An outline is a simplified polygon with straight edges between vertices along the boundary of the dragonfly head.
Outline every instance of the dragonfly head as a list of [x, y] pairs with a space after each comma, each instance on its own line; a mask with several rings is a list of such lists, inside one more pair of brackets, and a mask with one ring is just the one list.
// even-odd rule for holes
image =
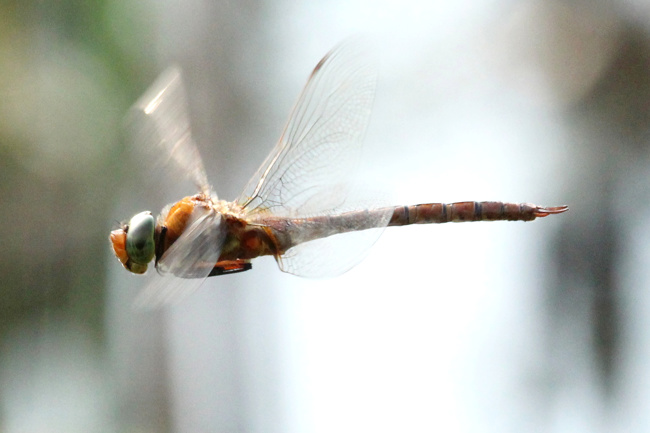
[[137, 214], [131, 218], [128, 224], [124, 224], [121, 228], [112, 231], [109, 237], [113, 247], [114, 252], [116, 256], [126, 269], [137, 274], [143, 274], [147, 269], [148, 262], [151, 262], [155, 255], [155, 243], [154, 239], [155, 227], [155, 220], [150, 211], [146, 211]]

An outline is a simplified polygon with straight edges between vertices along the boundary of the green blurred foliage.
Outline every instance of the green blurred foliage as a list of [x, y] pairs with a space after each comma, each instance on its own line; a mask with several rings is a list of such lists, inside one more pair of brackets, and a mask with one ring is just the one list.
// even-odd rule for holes
[[[110, 217], [120, 191], [122, 174], [131, 169], [123, 154], [124, 144], [120, 139], [123, 114], [156, 74], [156, 3], [147, 1], [98, 1], [60, 0], [56, 1], [0, 1], [0, 208], [1, 238], [0, 261], [0, 381], [0, 431], [42, 431], [66, 431], [86, 425], [92, 431], [122, 431], [134, 428], [128, 418], [119, 414], [122, 407], [111, 389], [110, 351], [106, 335], [106, 265], [112, 253], [106, 236], [114, 223]], [[162, 413], [154, 428], [160, 431], [168, 429], [166, 417]]]
[[1, 257], [0, 338], [17, 324], [42, 316], [65, 317], [87, 328], [101, 345], [102, 337], [106, 256], [110, 251], [106, 238], [111, 222], [107, 217], [115, 201], [121, 170], [128, 169], [121, 156], [120, 125], [123, 114], [148, 82], [155, 65], [155, 4], [150, 2], [61, 0], [51, 2], [29, 1], [0, 2], [0, 150], [0, 201], [0, 218], [3, 228]]

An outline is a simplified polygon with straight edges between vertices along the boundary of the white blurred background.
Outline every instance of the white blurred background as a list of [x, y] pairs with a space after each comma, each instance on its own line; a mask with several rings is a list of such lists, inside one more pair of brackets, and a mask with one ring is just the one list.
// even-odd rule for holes
[[[642, 432], [650, 430], [650, 271], [648, 204], [650, 117], [650, 5], [640, 1], [400, 1], [244, 2], [106, 0], [45, 2], [15, 0], [0, 2], [0, 221], [3, 227], [0, 270], [0, 432], [522, 432]], [[473, 200], [497, 200], [571, 206], [569, 213], [529, 223], [452, 224], [387, 229], [363, 263], [338, 279], [313, 281], [281, 273], [272, 259], [257, 259], [251, 272], [211, 279], [192, 298], [164, 311], [144, 312], [130, 308], [141, 282], [118, 265], [105, 239], [116, 222], [146, 208], [154, 211], [194, 191], [148, 183], [146, 170], [129, 159], [120, 121], [128, 108], [166, 66], [175, 61], [184, 69], [194, 132], [212, 182], [221, 198], [234, 199], [271, 149], [312, 67], [338, 42], [362, 33], [375, 43], [381, 67], [374, 112], [366, 138], [364, 171], [368, 185], [400, 204]]]

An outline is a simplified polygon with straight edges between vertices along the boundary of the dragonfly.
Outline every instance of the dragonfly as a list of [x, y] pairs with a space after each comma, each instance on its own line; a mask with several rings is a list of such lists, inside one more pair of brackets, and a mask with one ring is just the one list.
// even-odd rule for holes
[[[306, 277], [330, 277], [343, 273], [358, 263], [385, 227], [435, 223], [484, 221], [528, 221], [568, 211], [568, 206], [545, 207], [528, 203], [484, 202], [429, 203], [412, 205], [385, 206], [354, 199], [351, 177], [359, 162], [363, 139], [370, 118], [377, 78], [377, 68], [360, 43], [347, 41], [334, 48], [314, 68], [293, 109], [279, 141], [235, 201], [220, 200], [210, 186], [198, 148], [192, 137], [185, 93], [180, 70], [175, 66], [164, 72], [136, 103], [132, 109], [147, 120], [135, 126], [134, 146], [148, 147], [168, 168], [172, 167], [197, 187], [197, 193], [165, 207], [156, 220], [150, 211], [140, 212], [109, 234], [115, 255], [124, 267], [135, 274], [144, 274], [152, 261], [158, 274], [144, 290], [144, 302], [162, 303], [193, 291], [208, 277], [238, 273], [252, 269], [251, 260], [263, 256], [273, 256], [282, 271]], [[341, 237], [353, 238], [344, 249], [336, 246]]]

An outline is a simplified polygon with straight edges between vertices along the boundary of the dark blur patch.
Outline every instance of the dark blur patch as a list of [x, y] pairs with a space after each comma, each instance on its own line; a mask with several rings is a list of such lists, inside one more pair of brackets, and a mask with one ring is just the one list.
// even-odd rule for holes
[[[558, 254], [554, 255], [559, 283], [555, 291], [549, 291], [549, 337], [553, 356], [569, 356], [564, 360], [569, 370], [580, 361], [570, 357], [575, 354], [570, 349], [577, 334], [567, 330], [584, 328], [583, 320], [587, 320], [591, 351], [605, 396], [611, 397], [615, 394], [622, 355], [622, 333], [626, 328], [619, 279], [621, 272], [621, 255], [626, 218], [634, 218], [639, 203], [625, 203], [625, 197], [642, 197], [642, 191], [619, 194], [633, 162], [646, 159], [650, 124], [650, 42], [644, 32], [629, 26], [622, 36], [622, 43], [615, 60], [593, 89], [575, 106], [567, 112], [580, 161], [576, 163], [578, 173], [587, 174], [580, 178], [574, 178], [575, 184], [571, 187], [575, 201], [572, 205], [573, 218], [566, 218], [557, 240]], [[639, 182], [624, 188], [642, 188], [647, 182]]]

